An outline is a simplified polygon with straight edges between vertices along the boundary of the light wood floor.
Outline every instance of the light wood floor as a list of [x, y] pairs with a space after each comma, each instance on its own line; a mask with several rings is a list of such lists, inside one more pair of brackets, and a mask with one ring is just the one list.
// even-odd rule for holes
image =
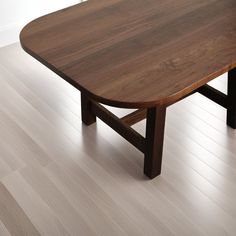
[[[168, 109], [162, 175], [151, 181], [146, 179], [142, 174], [143, 162], [143, 155], [103, 123], [99, 121], [90, 127], [83, 126], [80, 119], [80, 93], [25, 53], [17, 43], [0, 50], [0, 236], [40, 235], [55, 236], [61, 235], [86, 236], [92, 235], [109, 236], [124, 235], [179, 236], [210, 235], [215, 236], [236, 235], [236, 131], [225, 126], [225, 110], [200, 95], [194, 95], [173, 106]], [[226, 90], [226, 77], [224, 76], [212, 82], [219, 89]], [[134, 126], [139, 132], [144, 133], [145, 120]], [[112, 109], [120, 115], [128, 112], [125, 110]]]

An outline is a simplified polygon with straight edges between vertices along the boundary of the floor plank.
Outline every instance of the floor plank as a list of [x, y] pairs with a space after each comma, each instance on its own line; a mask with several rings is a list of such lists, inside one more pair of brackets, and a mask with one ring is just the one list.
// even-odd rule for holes
[[51, 209], [40, 197], [33, 189], [23, 178], [18, 172], [14, 172], [3, 180], [4, 184], [8, 190], [17, 201], [20, 206], [28, 216], [33, 224], [34, 224], [38, 231], [42, 235], [48, 235], [57, 236], [59, 235], [68, 236], [69, 234], [62, 225], [58, 218]]
[[39, 233], [31, 222], [30, 220], [22, 209], [3, 184], [0, 184], [0, 219], [3, 223], [12, 236], [23, 235], [35, 236], [40, 235]]

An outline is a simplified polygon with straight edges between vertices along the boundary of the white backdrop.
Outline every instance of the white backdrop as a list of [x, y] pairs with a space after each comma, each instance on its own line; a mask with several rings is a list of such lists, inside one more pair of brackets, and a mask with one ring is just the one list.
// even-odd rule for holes
[[17, 41], [19, 33], [22, 27], [28, 22], [40, 16], [53, 11], [75, 4], [80, 2], [80, 0], [0, 0], [0, 47]]

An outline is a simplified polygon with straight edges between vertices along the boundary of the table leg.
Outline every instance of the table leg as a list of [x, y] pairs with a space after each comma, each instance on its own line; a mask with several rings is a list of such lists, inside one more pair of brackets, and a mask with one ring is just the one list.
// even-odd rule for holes
[[162, 157], [163, 149], [164, 133], [165, 123], [166, 107], [154, 107], [156, 108], [151, 108], [147, 110], [146, 137], [146, 149], [144, 155], [145, 155], [144, 162], [144, 174], [148, 176], [150, 178], [154, 178], [159, 175], [161, 174]]
[[227, 101], [228, 105], [227, 110], [227, 125], [235, 129], [236, 127], [236, 68], [230, 71], [229, 70], [228, 77], [228, 92]]
[[96, 122], [96, 116], [93, 114], [92, 109], [92, 103], [90, 99], [85, 95], [82, 92], [81, 94], [81, 110], [82, 120], [84, 124], [89, 125], [90, 125]]

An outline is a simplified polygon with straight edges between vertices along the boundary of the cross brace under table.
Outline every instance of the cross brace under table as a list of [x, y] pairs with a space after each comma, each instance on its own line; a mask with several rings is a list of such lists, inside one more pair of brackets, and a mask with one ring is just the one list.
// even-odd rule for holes
[[[151, 179], [161, 174], [161, 170], [164, 134], [166, 110], [167, 106], [159, 106], [146, 109], [140, 109], [122, 118], [119, 118], [105, 108], [105, 107], [94, 101], [82, 93], [81, 95], [82, 117], [83, 124], [90, 125], [96, 121], [96, 117], [100, 118], [104, 122], [118, 133], [143, 153], [144, 153], [144, 174]], [[228, 91], [227, 95], [206, 84], [189, 95], [198, 92], [227, 109], [227, 125], [235, 129], [236, 127], [236, 68], [228, 72]], [[130, 126], [146, 118], [146, 136], [144, 137], [134, 130], [134, 129]]]

